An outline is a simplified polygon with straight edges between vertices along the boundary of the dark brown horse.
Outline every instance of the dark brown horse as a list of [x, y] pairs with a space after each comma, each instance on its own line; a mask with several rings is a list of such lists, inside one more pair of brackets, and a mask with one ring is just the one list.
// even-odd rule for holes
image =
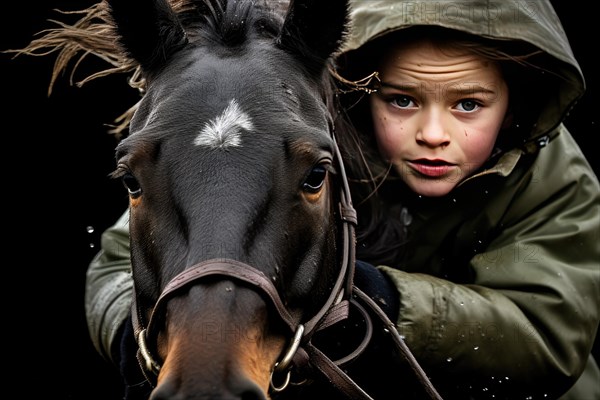
[[248, 1], [193, 1], [177, 15], [165, 0], [144, 1], [111, 0], [110, 11], [122, 48], [139, 63], [147, 83], [145, 94], [130, 125], [130, 135], [118, 145], [116, 177], [121, 177], [130, 194], [130, 234], [135, 292], [134, 325], [146, 374], [155, 387], [151, 399], [261, 399], [274, 390], [284, 392], [297, 342], [307, 342], [331, 308], [346, 298], [350, 259], [343, 257], [352, 238], [343, 225], [343, 218], [353, 218], [351, 207], [345, 206], [339, 191], [342, 172], [332, 131], [333, 119], [326, 101], [330, 86], [326, 63], [343, 38], [347, 15], [346, 1], [293, 1], [283, 23], [274, 15]]
[[[333, 84], [328, 65], [343, 40], [348, 20], [347, 0], [292, 0], [284, 17], [248, 0], [110, 0], [105, 4], [116, 45], [140, 68], [145, 93], [131, 121], [128, 135], [116, 148], [117, 167], [114, 176], [121, 179], [129, 192], [131, 251], [134, 285], [132, 318], [139, 361], [150, 388], [146, 394], [151, 400], [306, 398], [313, 396], [356, 399], [385, 398], [407, 370], [415, 371], [429, 394], [434, 391], [383, 312], [353, 285], [355, 215], [333, 129], [336, 117]], [[380, 317], [383, 323], [373, 328], [370, 315]], [[402, 351], [394, 352], [390, 342]]]

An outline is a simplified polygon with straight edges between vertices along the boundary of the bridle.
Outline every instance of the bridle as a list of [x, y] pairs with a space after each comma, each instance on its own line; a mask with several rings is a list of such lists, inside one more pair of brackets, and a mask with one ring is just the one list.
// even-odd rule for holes
[[[261, 271], [252, 266], [233, 259], [212, 259], [203, 261], [188, 268], [173, 278], [165, 287], [155, 304], [147, 324], [142, 323], [142, 314], [136, 305], [135, 286], [132, 307], [132, 321], [138, 348], [137, 357], [144, 376], [154, 387], [161, 365], [152, 354], [148, 345], [156, 340], [155, 320], [166, 302], [181, 290], [206, 277], [217, 275], [237, 279], [253, 286], [264, 294], [270, 300], [280, 319], [293, 332], [293, 337], [286, 351], [274, 367], [271, 376], [271, 391], [280, 392], [287, 388], [292, 370], [304, 371], [310, 366], [317, 369], [338, 389], [351, 399], [358, 400], [372, 400], [371, 396], [362, 389], [341, 367], [359, 356], [369, 344], [373, 330], [371, 318], [365, 307], [369, 307], [382, 322], [385, 330], [389, 333], [400, 354], [407, 362], [431, 399], [442, 399], [398, 332], [396, 326], [373, 300], [353, 284], [355, 257], [355, 229], [357, 222], [357, 215], [351, 201], [350, 191], [341, 155], [333, 134], [332, 134], [342, 182], [339, 206], [339, 216], [341, 220], [342, 257], [340, 270], [330, 294], [323, 305], [313, 317], [304, 322], [300, 321], [300, 316], [289, 311], [284, 304], [271, 280]], [[315, 333], [348, 318], [352, 306], [363, 316], [366, 323], [366, 332], [362, 341], [356, 349], [346, 356], [337, 360], [332, 360], [313, 344], [311, 340]], [[283, 383], [279, 385], [274, 383], [274, 375], [283, 376]]]

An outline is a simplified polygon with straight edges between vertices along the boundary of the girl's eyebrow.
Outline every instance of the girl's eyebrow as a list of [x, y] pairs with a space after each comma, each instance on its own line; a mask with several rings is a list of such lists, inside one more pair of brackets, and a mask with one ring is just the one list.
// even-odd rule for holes
[[417, 90], [417, 84], [415, 83], [403, 83], [395, 84], [383, 81], [380, 81], [379, 85], [383, 88], [390, 88], [398, 90], [407, 91], [412, 91]]
[[482, 95], [497, 94], [497, 86], [492, 84], [486, 85], [482, 85], [476, 82], [464, 82], [466, 83], [448, 85], [445, 89], [446, 93], [462, 97], [465, 96], [471, 96], [475, 94], [484, 94]]
[[[443, 85], [437, 83], [435, 90], [443, 90], [445, 94], [449, 94], [453, 96], [463, 97], [466, 96], [471, 96], [475, 94], [497, 94], [497, 86], [493, 84], [483, 85], [478, 82], [465, 82], [463, 83], [451, 83]], [[382, 88], [389, 88], [409, 92], [417, 92], [421, 90], [427, 92], [431, 92], [432, 88], [428, 87], [424, 87], [415, 82], [405, 83], [392, 83], [381, 81], [379, 85]]]

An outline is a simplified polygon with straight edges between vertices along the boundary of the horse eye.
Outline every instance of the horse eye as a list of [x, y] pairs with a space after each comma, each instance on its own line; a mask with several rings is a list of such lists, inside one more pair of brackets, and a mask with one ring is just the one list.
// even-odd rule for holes
[[123, 184], [128, 191], [130, 196], [135, 199], [141, 196], [142, 190], [140, 185], [136, 178], [131, 174], [129, 173], [125, 173], [122, 177], [121, 179], [123, 183]]
[[324, 182], [327, 175], [327, 169], [322, 165], [316, 165], [311, 171], [307, 177], [303, 184], [303, 189], [310, 193], [317, 193], [322, 187]]

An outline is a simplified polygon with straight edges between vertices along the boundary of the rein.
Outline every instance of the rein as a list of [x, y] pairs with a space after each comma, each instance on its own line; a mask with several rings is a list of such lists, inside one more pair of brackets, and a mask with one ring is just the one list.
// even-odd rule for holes
[[[342, 253], [341, 268], [332, 291], [320, 310], [309, 320], [302, 322], [299, 315], [291, 313], [285, 306], [272, 282], [262, 271], [240, 261], [226, 258], [205, 260], [181, 272], [168, 283], [159, 297], [145, 326], [141, 322], [141, 313], [136, 304], [136, 297], [134, 292], [132, 307], [132, 320], [138, 348], [137, 357], [144, 376], [154, 387], [161, 366], [152, 355], [147, 343], [154, 343], [157, 331], [152, 328], [157, 317], [165, 303], [182, 289], [205, 277], [217, 275], [234, 278], [252, 285], [267, 295], [282, 321], [286, 324], [294, 335], [287, 350], [273, 368], [271, 379], [271, 391], [278, 392], [285, 390], [290, 382], [291, 369], [302, 370], [310, 366], [317, 368], [333, 385], [350, 398], [354, 400], [373, 400], [341, 367], [360, 355], [370, 342], [373, 329], [371, 318], [365, 308], [371, 309], [383, 323], [384, 329], [391, 334], [394, 344], [413, 372], [431, 399], [442, 399], [396, 329], [395, 325], [372, 299], [353, 284], [355, 257], [355, 227], [357, 223], [357, 216], [351, 202], [350, 191], [341, 156], [334, 136], [334, 142], [342, 179], [339, 213], [342, 224]], [[355, 307], [364, 318], [367, 325], [365, 337], [356, 349], [342, 359], [332, 360], [314, 345], [311, 341], [313, 334], [349, 317], [350, 307]], [[275, 385], [273, 379], [275, 374], [286, 374], [281, 385]]]

